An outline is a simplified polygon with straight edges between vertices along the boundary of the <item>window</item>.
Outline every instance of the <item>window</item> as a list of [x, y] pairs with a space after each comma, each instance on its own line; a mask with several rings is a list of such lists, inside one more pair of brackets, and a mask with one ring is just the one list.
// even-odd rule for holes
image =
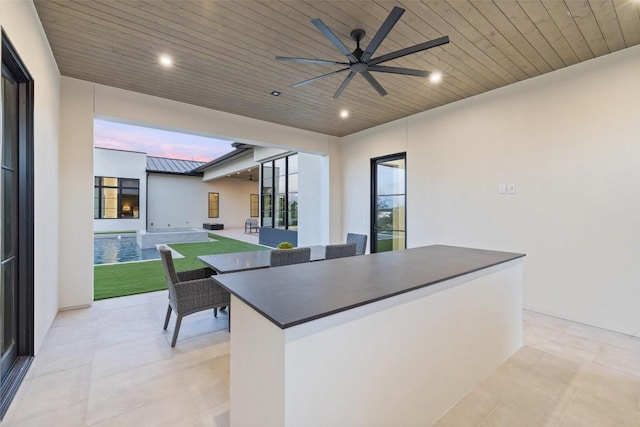
[[297, 230], [298, 222], [298, 155], [294, 154], [286, 157], [263, 163], [262, 168], [261, 194], [262, 196], [262, 226], [293, 230]]
[[406, 249], [406, 152], [392, 155], [371, 159], [371, 186], [372, 190], [371, 209], [371, 253], [378, 252]]
[[94, 194], [94, 219], [135, 219], [139, 218], [139, 179], [120, 178], [110, 177], [95, 177]]
[[250, 217], [258, 217], [259, 215], [259, 195], [257, 194], [251, 194], [250, 197]]
[[209, 194], [208, 192], [208, 217], [211, 218], [218, 218], [219, 216], [219, 193], [210, 192]]

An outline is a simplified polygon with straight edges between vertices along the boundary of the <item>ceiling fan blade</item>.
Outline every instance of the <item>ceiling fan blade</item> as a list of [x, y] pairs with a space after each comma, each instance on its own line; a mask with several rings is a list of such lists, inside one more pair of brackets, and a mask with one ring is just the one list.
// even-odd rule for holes
[[422, 70], [411, 69], [395, 67], [385, 66], [373, 65], [368, 67], [368, 71], [382, 72], [414, 76], [422, 77], [426, 77], [430, 75], [430, 72]]
[[333, 45], [337, 48], [352, 62], [359, 62], [355, 57], [344, 44], [320, 19], [313, 19], [311, 22], [331, 41]]
[[340, 62], [328, 60], [314, 59], [301, 58], [293, 57], [286, 57], [276, 56], [275, 58], [276, 60], [303, 63], [323, 64], [332, 65], [351, 65], [346, 62]]
[[385, 90], [379, 83], [368, 71], [363, 71], [365, 72], [361, 72], [361, 75], [370, 83], [379, 94], [380, 96], [384, 96], [388, 94]]
[[353, 78], [357, 72], [351, 71], [350, 72], [335, 93], [333, 97], [335, 99], [337, 99], [341, 94], [349, 83]]
[[437, 39], [432, 40], [410, 47], [406, 48], [377, 57], [372, 59], [368, 62], [369, 66], [374, 65], [391, 60], [415, 53], [432, 48], [438, 46], [449, 43], [449, 39], [448, 36], [444, 36]]
[[349, 70], [349, 68], [346, 68], [339, 70], [325, 74], [306, 80], [292, 85], [293, 88], [295, 88], [311, 83], [342, 72], [348, 70]]
[[395, 6], [379, 29], [365, 50], [361, 58], [361, 61], [364, 62], [368, 61], [386, 37], [405, 11], [405, 9]]

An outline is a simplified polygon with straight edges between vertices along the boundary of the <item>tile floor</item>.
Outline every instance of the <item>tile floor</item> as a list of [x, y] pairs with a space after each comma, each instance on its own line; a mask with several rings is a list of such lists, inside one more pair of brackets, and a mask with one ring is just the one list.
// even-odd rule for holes
[[89, 426], [229, 426], [229, 335], [227, 331], [228, 317], [223, 311], [215, 319], [211, 310], [184, 317], [176, 347], [172, 349], [170, 344], [175, 318], [173, 314], [167, 331], [161, 329], [167, 306], [167, 290], [153, 293], [96, 301], [90, 308], [59, 312], [16, 397], [2, 422], [1, 426], [57, 426], [62, 427]]
[[215, 230], [210, 232], [216, 234], [237, 240], [258, 245], [259, 239], [259, 233], [244, 233], [244, 227], [228, 227], [223, 230]]
[[605, 427], [640, 426], [640, 339], [536, 313], [524, 311], [524, 346], [495, 372], [478, 385], [436, 423], [437, 427], [460, 426], [502, 426]]
[[[229, 338], [226, 313], [214, 318], [210, 310], [184, 318], [177, 346], [171, 350], [169, 343], [175, 318], [166, 332], [161, 328], [166, 308], [166, 291], [95, 302], [90, 308], [62, 312], [58, 314], [29, 372], [1, 426], [185, 426], [227, 426], [229, 422]], [[455, 426], [640, 426], [640, 339], [525, 311], [524, 318], [524, 347], [464, 398], [437, 422], [438, 427]]]

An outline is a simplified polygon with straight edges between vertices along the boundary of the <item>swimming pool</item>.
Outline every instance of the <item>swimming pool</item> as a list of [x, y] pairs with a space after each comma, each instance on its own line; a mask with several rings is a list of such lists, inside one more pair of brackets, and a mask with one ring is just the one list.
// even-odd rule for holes
[[108, 235], [104, 236], [94, 236], [94, 265], [127, 262], [135, 261], [154, 260], [161, 258], [156, 248], [142, 249], [138, 246], [135, 235], [129, 236], [119, 236]]

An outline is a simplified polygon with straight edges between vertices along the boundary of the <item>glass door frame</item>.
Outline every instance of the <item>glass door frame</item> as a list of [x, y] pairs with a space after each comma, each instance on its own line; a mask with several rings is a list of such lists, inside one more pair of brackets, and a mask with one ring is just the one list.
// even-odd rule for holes
[[406, 249], [407, 235], [407, 171], [406, 152], [401, 152], [379, 157], [371, 158], [370, 169], [371, 190], [370, 195], [370, 253], [374, 253], [378, 252], [377, 227], [377, 183], [377, 166], [381, 163], [393, 160], [404, 160], [405, 165], [404, 174], [404, 208], [404, 224], [405, 228], [404, 233], [404, 237], [405, 247], [402, 249]]
[[17, 201], [18, 219], [16, 232], [18, 237], [17, 260], [17, 332], [16, 342], [17, 348], [17, 358], [7, 373], [2, 373], [3, 380], [1, 386], [0, 411], [0, 419], [4, 416], [33, 359], [34, 349], [34, 157], [34, 81], [4, 31], [2, 31], [2, 68], [15, 79], [18, 85], [18, 105], [17, 118], [18, 122], [17, 163], [18, 196]]

